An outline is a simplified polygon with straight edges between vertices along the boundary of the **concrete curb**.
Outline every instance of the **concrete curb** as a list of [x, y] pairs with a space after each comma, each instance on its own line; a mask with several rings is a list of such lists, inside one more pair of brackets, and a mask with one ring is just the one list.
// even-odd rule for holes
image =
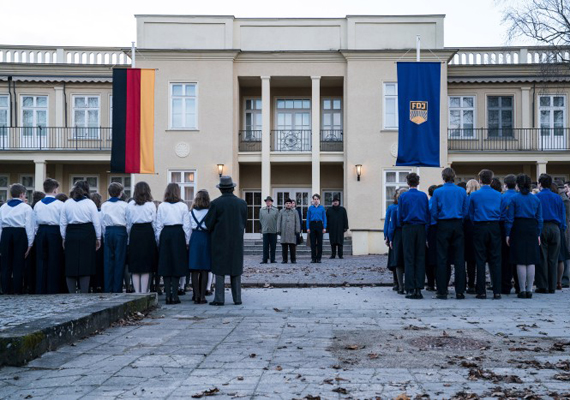
[[[332, 282], [326, 283], [296, 282], [298, 283], [277, 282], [275, 283], [267, 282], [242, 282], [242, 288], [267, 288], [267, 285], [274, 288], [300, 288], [323, 287], [327, 288], [348, 287], [391, 287], [394, 285], [392, 283], [380, 282], [361, 282], [357, 283], [349, 282], [336, 283]], [[231, 287], [228, 284], [227, 287]]]
[[20, 325], [8, 330], [0, 332], [0, 367], [5, 365], [16, 366], [21, 366], [46, 352], [54, 350], [63, 345], [71, 343], [102, 329], [108, 328], [112, 323], [133, 313], [145, 311], [152, 307], [157, 305], [157, 297], [155, 293], [140, 295], [124, 294], [111, 299], [62, 314], [55, 317], [45, 318]]

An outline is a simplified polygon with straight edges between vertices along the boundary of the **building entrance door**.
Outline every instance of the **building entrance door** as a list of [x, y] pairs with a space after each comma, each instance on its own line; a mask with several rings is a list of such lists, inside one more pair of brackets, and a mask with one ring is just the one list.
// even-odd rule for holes
[[291, 198], [291, 199], [296, 201], [296, 206], [301, 209], [302, 217], [301, 226], [303, 232], [306, 232], [306, 220], [308, 207], [310, 206], [310, 200], [311, 198], [310, 189], [304, 188], [296, 188], [286, 189], [280, 188], [274, 190], [274, 196], [275, 205], [280, 209], [284, 208], [284, 203], [287, 198]]

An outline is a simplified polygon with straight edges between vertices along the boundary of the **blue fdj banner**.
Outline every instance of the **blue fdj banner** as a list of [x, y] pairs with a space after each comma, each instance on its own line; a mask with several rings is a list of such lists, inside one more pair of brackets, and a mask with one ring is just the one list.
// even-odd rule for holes
[[399, 127], [397, 166], [417, 166], [440, 167], [440, 98], [441, 64], [424, 62], [398, 62], [397, 67], [398, 99]]

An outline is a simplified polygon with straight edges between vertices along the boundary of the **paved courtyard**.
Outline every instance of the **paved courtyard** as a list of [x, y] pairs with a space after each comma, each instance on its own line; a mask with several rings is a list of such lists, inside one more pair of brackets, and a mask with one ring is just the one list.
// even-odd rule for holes
[[5, 367], [0, 370], [0, 398], [18, 399], [185, 398], [200, 398], [297, 399], [404, 399], [425, 395], [435, 398], [475, 399], [480, 397], [515, 398], [570, 398], [570, 317], [568, 311], [570, 290], [554, 295], [537, 295], [531, 300], [518, 299], [512, 295], [500, 301], [468, 299], [440, 301], [429, 298], [422, 301], [404, 299], [389, 288], [371, 287], [351, 288], [272, 289], [244, 289], [242, 306], [234, 306], [228, 293], [226, 307], [195, 306], [186, 295], [180, 305], [161, 306], [142, 321], [122, 324], [43, 356], [24, 367]]

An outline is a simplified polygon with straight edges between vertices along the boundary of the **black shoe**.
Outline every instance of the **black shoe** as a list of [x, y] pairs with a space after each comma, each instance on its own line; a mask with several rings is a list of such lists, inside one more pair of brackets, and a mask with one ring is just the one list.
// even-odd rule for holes
[[315, 260], [311, 260], [310, 264], [311, 263], [317, 263], [317, 261]]
[[528, 298], [528, 299], [532, 298], [532, 292], [525, 292], [526, 294], [526, 298]]
[[177, 295], [178, 293], [179, 297], [180, 295], [184, 295], [187, 293], [182, 289], [178, 289]]
[[415, 299], [417, 298], [415, 293], [410, 293], [406, 295], [405, 294], [405, 298], [410, 299]]
[[400, 295], [405, 295], [405, 291], [403, 289], [402, 291], [398, 290], [397, 293]]
[[415, 295], [416, 295], [416, 299], [422, 299], [424, 298], [421, 292], [421, 289], [417, 289]]
[[399, 289], [398, 285], [396, 285], [392, 287], [393, 292], [394, 291], [398, 291]]
[[211, 291], [206, 291], [205, 295], [208, 296], [214, 295], [213, 294], [213, 292]]
[[465, 295], [462, 293], [457, 293], [456, 295], [456, 299], [458, 300], [462, 300], [465, 299]]
[[282, 261], [281, 264], [287, 264], [287, 261]]
[[171, 303], [169, 304], [180, 304], [181, 302], [182, 301], [178, 298], [176, 299], [171, 300]]
[[267, 261], [263, 261], [261, 262], [259, 263], [261, 264], [267, 264]]
[[321, 263], [321, 260], [317, 260], [317, 263]]
[[478, 299], [485, 299], [487, 298], [486, 294], [477, 294], [476, 297]]
[[219, 302], [213, 301], [209, 303], [209, 305], [216, 306], [223, 306], [224, 304], [223, 302]]
[[519, 298], [526, 298], [527, 296], [526, 297], [526, 292], [521, 292], [516, 296]]
[[494, 300], [498, 300], [502, 298], [501, 294], [494, 294], [493, 299]]
[[432, 292], [436, 290], [435, 287], [431, 286], [427, 286], [426, 289], [426, 291], [428, 291]]
[[466, 292], [468, 293], [466, 294], [476, 294], [476, 289], [474, 288], [468, 288]]
[[448, 298], [447, 295], [441, 294], [437, 294], [436, 297], [436, 299], [445, 300], [449, 299]]
[[549, 290], [548, 293], [550, 294], [554, 294], [555, 292], [555, 290]]
[[234, 305], [242, 305], [242, 302], [234, 302]]
[[167, 305], [172, 304], [172, 301], [170, 297], [167, 297], [166, 300], [166, 302], [165, 302]]
[[343, 259], [343, 256], [339, 256], [339, 259]]
[[274, 260], [272, 260], [271, 263], [273, 264], [274, 263], [278, 263]]
[[298, 262], [294, 261], [291, 261], [291, 264], [295, 264]]
[[543, 294], [547, 293], [547, 289], [539, 288], [538, 287], [535, 291], [535, 293], [538, 293]]
[[336, 256], [332, 255], [328, 258], [330, 259], [334, 259], [335, 257]]

